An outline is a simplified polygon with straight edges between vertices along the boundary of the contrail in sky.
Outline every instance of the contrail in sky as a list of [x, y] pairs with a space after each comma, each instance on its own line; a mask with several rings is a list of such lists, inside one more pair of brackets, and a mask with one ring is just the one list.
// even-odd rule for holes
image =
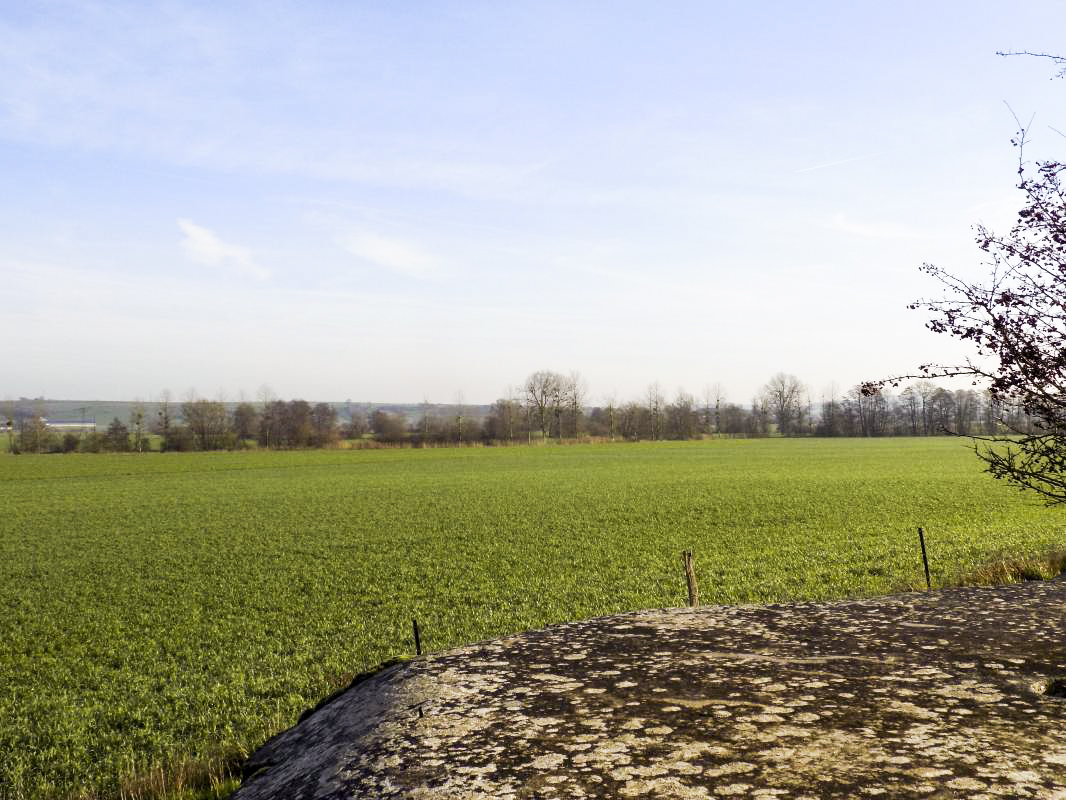
[[869, 159], [875, 157], [880, 154], [875, 153], [821, 164], [795, 170], [794, 174], [802, 173], [821, 169], [840, 165], [857, 161]]

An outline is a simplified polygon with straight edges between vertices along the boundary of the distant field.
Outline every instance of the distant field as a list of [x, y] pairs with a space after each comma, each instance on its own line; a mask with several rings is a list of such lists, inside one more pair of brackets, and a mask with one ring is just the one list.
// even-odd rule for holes
[[693, 548], [704, 603], [739, 603], [868, 595], [924, 585], [914, 528], [926, 526], [935, 583], [1006, 551], [1028, 553], [1066, 546], [1063, 511], [1049, 509], [982, 474], [978, 460], [958, 439], [756, 440], [524, 448], [0, 457], [0, 798], [52, 797], [83, 789], [114, 797], [122, 780], [186, 758], [204, 760], [253, 748], [354, 673], [412, 649], [409, 620], [417, 616], [428, 648], [435, 649], [554, 622], [637, 608], [681, 605], [686, 600], [679, 552]]

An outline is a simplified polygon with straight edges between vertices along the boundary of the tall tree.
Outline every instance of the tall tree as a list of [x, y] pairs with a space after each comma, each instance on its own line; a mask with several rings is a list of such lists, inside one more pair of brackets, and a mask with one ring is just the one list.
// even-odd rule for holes
[[105, 436], [107, 448], [114, 452], [127, 452], [130, 450], [129, 429], [116, 416], [109, 425]]
[[765, 406], [776, 423], [780, 434], [787, 436], [798, 432], [801, 426], [805, 408], [805, 387], [794, 375], [777, 372], [763, 388], [762, 398]]
[[663, 438], [665, 431], [665, 399], [660, 385], [657, 381], [650, 384], [647, 389], [646, 395], [647, 418], [649, 425], [648, 435], [651, 439], [658, 440]]
[[171, 407], [172, 395], [169, 389], [165, 389], [160, 393], [155, 426], [155, 431], [161, 435], [161, 450], [166, 451], [172, 449], [171, 432], [171, 427], [173, 423], [173, 412]]
[[526, 380], [524, 387], [526, 404], [544, 439], [549, 438], [553, 423], [561, 413], [563, 400], [564, 378], [556, 372], [541, 370], [531, 374]]
[[327, 403], [321, 402], [312, 407], [310, 416], [313, 442], [314, 446], [321, 448], [335, 445], [337, 438], [337, 410]]
[[8, 399], [3, 402], [3, 409], [0, 413], [0, 424], [2, 424], [7, 434], [8, 442], [8, 451], [14, 453], [16, 449], [15, 444], [15, 401]]
[[227, 434], [229, 430], [228, 419], [224, 403], [220, 401], [210, 401], [202, 398], [196, 399], [191, 398], [182, 404], [182, 417], [195, 438], [197, 449], [202, 450], [224, 449], [232, 444]]
[[[585, 404], [588, 392], [587, 382], [578, 372], [573, 371], [563, 381], [562, 400], [561, 404], [564, 408], [567, 425], [567, 432], [575, 439], [581, 436]], [[561, 421], [559, 436], [563, 437]]]
[[666, 408], [667, 432], [668, 437], [672, 439], [687, 440], [695, 437], [699, 423], [698, 415], [695, 405], [695, 399], [680, 387], [675, 398]]
[[[976, 284], [929, 263], [921, 268], [947, 291], [943, 298], [919, 300], [910, 306], [930, 312], [929, 329], [973, 345], [976, 357], [959, 364], [926, 364], [919, 367], [922, 376], [966, 377], [973, 385], [986, 384], [992, 402], [1000, 409], [1017, 408], [1031, 421], [1032, 429], [1018, 426], [1018, 415], [999, 417], [1007, 431], [975, 437], [975, 450], [992, 475], [1043, 496], [1049, 503], [1066, 503], [1066, 191], [1061, 184], [1066, 163], [1054, 160], [1027, 163], [1024, 158], [1027, 131], [1021, 123], [1013, 143], [1019, 150], [1017, 187], [1025, 197], [1013, 228], [1001, 235], [977, 225], [977, 245], [987, 257], [988, 279]], [[864, 389], [873, 393], [884, 384], [912, 376], [869, 382]]]
[[146, 416], [144, 403], [138, 400], [134, 402], [129, 415], [129, 429], [133, 436], [133, 442], [132, 449], [139, 453], [145, 449], [147, 442], [145, 435], [145, 422]]
[[234, 409], [232, 419], [234, 432], [239, 441], [255, 438], [259, 424], [259, 412], [253, 403], [242, 401]]

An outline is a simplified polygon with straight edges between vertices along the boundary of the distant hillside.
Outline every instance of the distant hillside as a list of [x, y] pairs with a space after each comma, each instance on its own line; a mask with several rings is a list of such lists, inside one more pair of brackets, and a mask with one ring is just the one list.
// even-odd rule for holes
[[[140, 405], [144, 407], [146, 419], [155, 420], [160, 414], [161, 404], [157, 402], [138, 403], [131, 401], [101, 400], [66, 400], [21, 398], [14, 402], [17, 416], [39, 413], [51, 420], [95, 421], [98, 426], [104, 427], [116, 418], [127, 424], [135, 406]], [[377, 410], [402, 414], [411, 422], [418, 421], [427, 409], [432, 416], [444, 418], [457, 415], [459, 407], [451, 404], [393, 403], [349, 402], [329, 402], [337, 411], [339, 421], [342, 425], [358, 415], [367, 416]], [[491, 406], [483, 405], [467, 405], [462, 407], [464, 416], [482, 418], [488, 415]], [[171, 402], [173, 419], [181, 421], [181, 402]], [[231, 412], [238, 403], [234, 401], [224, 403]], [[262, 407], [261, 402], [251, 402], [255, 407]], [[314, 405], [319, 401], [307, 401]], [[3, 411], [8, 411], [5, 403]]]

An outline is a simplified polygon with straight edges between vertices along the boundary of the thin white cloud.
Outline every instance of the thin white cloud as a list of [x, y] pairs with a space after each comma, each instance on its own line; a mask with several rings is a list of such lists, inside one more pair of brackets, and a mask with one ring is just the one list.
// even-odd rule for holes
[[181, 242], [182, 248], [191, 259], [199, 263], [211, 266], [220, 266], [262, 280], [270, 277], [270, 271], [256, 263], [249, 248], [223, 241], [214, 231], [198, 225], [187, 219], [178, 219], [178, 226], [186, 236]]
[[859, 161], [866, 160], [876, 157], [878, 154], [875, 153], [828, 162], [794, 170], [793, 174], [799, 174], [846, 164]]
[[439, 259], [415, 245], [401, 240], [385, 237], [365, 231], [337, 235], [337, 242], [346, 251], [360, 259], [393, 272], [410, 277], [425, 280], [435, 280], [442, 277], [443, 267]]

